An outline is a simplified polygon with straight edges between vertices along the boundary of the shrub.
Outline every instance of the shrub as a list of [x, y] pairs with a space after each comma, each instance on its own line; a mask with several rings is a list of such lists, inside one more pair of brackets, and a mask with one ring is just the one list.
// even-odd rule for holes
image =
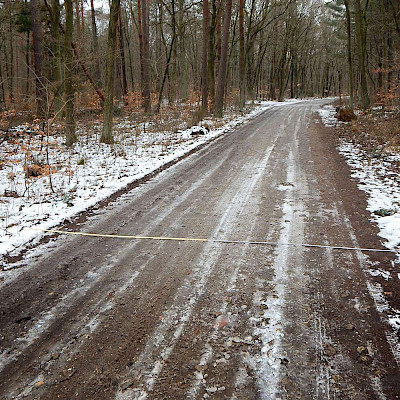
[[336, 114], [336, 118], [340, 121], [345, 122], [349, 122], [357, 119], [357, 117], [354, 112], [351, 108], [339, 108]]

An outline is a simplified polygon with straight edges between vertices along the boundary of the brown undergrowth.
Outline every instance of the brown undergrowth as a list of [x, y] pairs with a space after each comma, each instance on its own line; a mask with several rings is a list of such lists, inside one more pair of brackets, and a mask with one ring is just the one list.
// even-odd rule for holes
[[388, 111], [380, 109], [378, 110], [372, 110], [365, 113], [358, 113], [357, 119], [342, 125], [338, 128], [339, 137], [359, 145], [365, 150], [375, 156], [388, 152], [393, 153], [400, 153], [400, 110], [397, 109]]

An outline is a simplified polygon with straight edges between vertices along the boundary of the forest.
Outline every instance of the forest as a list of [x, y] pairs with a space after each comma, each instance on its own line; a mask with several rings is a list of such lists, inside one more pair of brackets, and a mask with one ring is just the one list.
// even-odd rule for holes
[[400, 371], [400, 0], [0, 0], [0, 399], [263, 399], [398, 399]]
[[2, 136], [6, 135], [16, 115], [26, 120], [57, 121], [63, 124], [66, 145], [70, 146], [77, 140], [76, 119], [90, 112], [103, 117], [103, 131], [99, 141], [113, 144], [112, 116], [124, 114], [150, 116], [185, 106], [190, 108], [195, 123], [207, 115], [221, 116], [227, 106], [242, 110], [247, 100], [340, 96], [348, 96], [349, 106], [367, 109], [374, 105], [391, 107], [398, 106], [400, 66], [400, 2], [396, 0], [166, 0], [113, 0], [108, 4], [77, 0], [3, 0], [0, 6], [0, 98]]

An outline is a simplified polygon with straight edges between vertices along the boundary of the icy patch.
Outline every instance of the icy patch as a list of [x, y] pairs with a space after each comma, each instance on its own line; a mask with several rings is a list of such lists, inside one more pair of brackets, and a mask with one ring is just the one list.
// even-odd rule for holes
[[390, 272], [379, 269], [369, 269], [368, 272], [370, 275], [375, 277], [380, 276], [387, 280], [391, 279], [391, 275]]
[[329, 127], [337, 126], [341, 123], [335, 118], [336, 111], [335, 107], [331, 105], [326, 105], [319, 109], [318, 112], [319, 114], [323, 124]]
[[[249, 360], [256, 372], [259, 390], [260, 398], [265, 399], [271, 399], [276, 398], [278, 391], [278, 387], [281, 374], [281, 367], [284, 357], [281, 346], [284, 335], [283, 324], [282, 322], [284, 318], [283, 313], [287, 288], [287, 283], [288, 277], [287, 273], [289, 254], [289, 248], [286, 246], [279, 246], [276, 250], [276, 257], [274, 261], [274, 267], [275, 275], [273, 281], [274, 289], [267, 294], [260, 291], [256, 291], [253, 296], [253, 306], [259, 309], [263, 309], [262, 314], [258, 317], [252, 317], [251, 320], [257, 324], [254, 330], [254, 336], [260, 338], [262, 343], [261, 354], [253, 360]], [[292, 192], [288, 191], [285, 198], [282, 209], [281, 231], [278, 244], [282, 244], [286, 243], [296, 229], [296, 225], [294, 222], [294, 213], [302, 209], [302, 205], [297, 203], [294, 207]], [[295, 169], [293, 153], [289, 152], [289, 163], [287, 173], [287, 182], [290, 187], [295, 180]], [[289, 225], [284, 221], [290, 221]]]
[[400, 331], [400, 311], [396, 311], [396, 314], [392, 316], [389, 317], [389, 323], [392, 327], [392, 328], [396, 333]]
[[382, 314], [386, 315], [387, 321], [392, 328], [392, 332], [386, 332], [386, 337], [388, 342], [391, 347], [394, 356], [398, 364], [400, 363], [400, 343], [398, 339], [398, 335], [400, 326], [400, 312], [392, 309], [387, 301], [384, 296], [384, 293], [382, 287], [379, 283], [375, 283], [367, 282], [367, 286], [370, 293], [374, 301], [376, 309]]

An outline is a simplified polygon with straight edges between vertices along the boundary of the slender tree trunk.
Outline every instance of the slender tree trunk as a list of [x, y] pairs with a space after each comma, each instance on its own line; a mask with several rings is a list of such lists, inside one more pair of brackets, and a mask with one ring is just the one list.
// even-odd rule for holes
[[72, 74], [74, 65], [72, 48], [71, 46], [73, 30], [73, 9], [72, 0], [64, 0], [66, 20], [65, 25], [65, 33], [64, 37], [65, 41], [64, 46], [65, 72], [65, 125], [66, 145], [70, 146], [77, 141], [77, 137], [75, 131], [74, 106], [74, 96], [73, 79]]
[[128, 90], [127, 85], [126, 64], [125, 51], [124, 34], [123, 36], [124, 29], [122, 17], [121, 7], [120, 6], [119, 15], [119, 44], [121, 63], [121, 77], [122, 95], [125, 99], [125, 95], [126, 97]]
[[150, 60], [149, 37], [149, 4], [150, 0], [141, 0], [142, 32], [142, 63], [143, 67], [142, 74], [142, 88], [143, 106], [146, 113], [151, 113], [151, 104], [150, 69]]
[[53, 41], [52, 52], [53, 50], [52, 59], [52, 75], [54, 102], [54, 110], [56, 114], [60, 112], [62, 108], [62, 91], [60, 87], [62, 80], [61, 55], [61, 42], [59, 24], [60, 26], [60, 16], [61, 8], [59, 0], [52, 0], [51, 5], [52, 12], [51, 13], [51, 33]]
[[98, 85], [102, 77], [101, 76], [99, 54], [98, 48], [99, 50], [98, 41], [97, 30], [95, 12], [94, 4], [94, 0], [90, 0], [91, 12], [91, 22], [92, 44], [92, 51], [94, 58], [94, 66], [95, 64], [94, 73], [94, 77]]
[[393, 87], [393, 76], [394, 74], [392, 69], [394, 65], [394, 61], [393, 42], [392, 33], [388, 30], [387, 37], [387, 61], [389, 66], [389, 70], [387, 76], [387, 89], [389, 93], [392, 91]]
[[142, 16], [142, 0], [137, 0], [137, 4], [138, 22], [137, 26], [138, 30], [139, 43], [139, 47], [140, 69], [140, 84], [142, 95], [142, 104], [143, 106], [144, 97], [144, 93], [143, 89], [144, 85], [144, 69], [143, 48], [143, 37]]
[[186, 101], [188, 96], [188, 78], [187, 61], [187, 57], [185, 43], [185, 28], [184, 24], [185, 6], [185, 0], [178, 0], [177, 26], [177, 44], [176, 46], [178, 55], [177, 60], [178, 71], [179, 81], [179, 99], [182, 101]]
[[208, 81], [209, 91], [212, 103], [215, 104], [215, 69], [216, 49], [215, 45], [216, 31], [216, 25], [217, 15], [216, 0], [212, 0], [212, 15], [210, 28], [209, 33], [209, 40], [208, 63]]
[[81, 21], [81, 30], [83, 34], [85, 31], [85, 27], [84, 10], [84, 1], [82, 0], [80, 0], [80, 5]]
[[30, 61], [30, 34], [29, 30], [26, 34], [26, 52], [25, 56], [26, 70], [26, 82], [25, 93], [25, 97], [28, 98], [30, 94], [30, 68], [31, 70]]
[[1, 95], [0, 100], [1, 102], [5, 102], [5, 90], [4, 86], [3, 71], [2, 65], [0, 62], [0, 81]]
[[216, 91], [215, 102], [214, 115], [217, 117], [222, 117], [223, 113], [224, 97], [226, 81], [227, 65], [227, 58], [230, 26], [232, 7], [232, 0], [227, 0], [225, 8], [224, 22], [223, 27], [223, 31], [221, 41], [221, 54], [219, 66], [218, 80], [217, 85]]
[[161, 83], [158, 101], [156, 112], [157, 114], [160, 110], [162, 101], [163, 93], [167, 77], [169, 73], [169, 66], [170, 66], [173, 53], [175, 45], [176, 36], [175, 9], [175, 0], [171, 0], [172, 12], [171, 18], [172, 18], [171, 24], [172, 26], [172, 37], [168, 54], [165, 68], [162, 81]]
[[222, 45], [221, 40], [222, 42], [221, 35], [221, 29], [223, 14], [221, 4], [221, 0], [217, 0], [217, 4], [216, 5], [217, 9], [216, 22], [216, 54], [218, 69], [221, 56], [221, 47]]
[[82, 33], [81, 28], [81, 16], [80, 11], [79, 0], [74, 0], [76, 17], [76, 28], [78, 37], [80, 37]]
[[[128, 57], [129, 65], [129, 80], [128, 90], [134, 91], [135, 89], [134, 71], [131, 50], [131, 44], [130, 37], [127, 32], [128, 31], [123, 31], [123, 35], [124, 35], [127, 46]], [[126, 10], [124, 12], [124, 17], [126, 25], [127, 26], [129, 25], [128, 18], [128, 14]]]
[[239, 103], [240, 109], [243, 109], [245, 105], [246, 95], [246, 74], [245, 67], [246, 69], [245, 50], [244, 23], [244, 0], [239, 0], [239, 75], [240, 95], [240, 99]]
[[368, 92], [367, 80], [366, 63], [366, 32], [365, 19], [361, 7], [360, 0], [354, 0], [355, 8], [355, 15], [356, 35], [358, 48], [359, 62], [360, 88], [361, 95], [360, 104], [363, 109], [367, 109], [370, 105], [370, 100]]
[[120, 4], [120, 0], [112, 0], [110, 11], [110, 17], [108, 31], [107, 46], [106, 61], [105, 92], [104, 115], [103, 131], [99, 142], [110, 144], [113, 144], [112, 122], [113, 118], [114, 78], [115, 56], [117, 27]]
[[209, 7], [208, 0], [203, 0], [203, 27], [202, 50], [202, 66], [201, 75], [202, 79], [201, 83], [202, 93], [202, 109], [205, 113], [208, 108], [208, 63], [207, 63], [209, 40]]
[[10, 1], [8, 5], [9, 9], [9, 42], [10, 48], [9, 46], [10, 60], [10, 100], [13, 104], [14, 100], [14, 79], [15, 75], [14, 66], [14, 46], [13, 42], [14, 40], [13, 27], [12, 4]]
[[32, 33], [33, 39], [34, 66], [36, 89], [36, 99], [37, 109], [36, 113], [39, 118], [43, 118], [47, 115], [46, 98], [46, 91], [44, 82], [43, 69], [43, 61], [42, 40], [43, 34], [41, 26], [39, 0], [31, 0], [30, 4], [31, 8]]
[[354, 106], [354, 94], [353, 81], [354, 83], [353, 70], [352, 52], [351, 41], [351, 20], [350, 7], [349, 0], [344, 0], [345, 7], [346, 13], [346, 19], [347, 41], [347, 49], [348, 71], [349, 89], [350, 103], [350, 107], [353, 108]]

